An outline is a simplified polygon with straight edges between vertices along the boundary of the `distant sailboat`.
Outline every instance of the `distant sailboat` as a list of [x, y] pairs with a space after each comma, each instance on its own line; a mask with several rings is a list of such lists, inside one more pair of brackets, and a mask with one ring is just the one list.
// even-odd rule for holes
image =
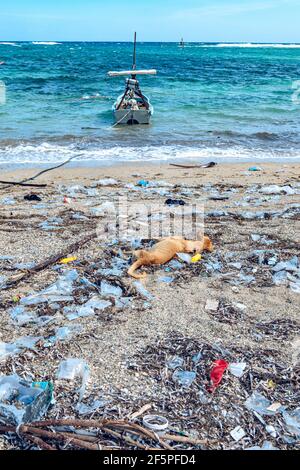
[[136, 124], [149, 124], [153, 111], [153, 107], [150, 102], [148, 97], [142, 93], [137, 79], [136, 78], [137, 75], [155, 75], [157, 70], [136, 70], [136, 34], [135, 32], [134, 41], [133, 63], [132, 70], [119, 72], [115, 71], [108, 72], [109, 77], [113, 77], [131, 75], [131, 78], [127, 78], [125, 84], [125, 92], [119, 96], [113, 106], [113, 112], [115, 121], [115, 125], [125, 124], [129, 125]]
[[184, 39], [182, 37], [181, 40], [179, 44], [180, 47], [183, 48], [185, 47]]

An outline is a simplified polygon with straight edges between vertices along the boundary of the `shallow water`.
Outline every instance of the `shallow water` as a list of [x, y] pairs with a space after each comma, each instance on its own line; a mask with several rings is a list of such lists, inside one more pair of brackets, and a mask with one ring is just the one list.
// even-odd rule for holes
[[0, 62], [5, 60], [5, 65], [0, 67], [0, 78], [6, 85], [7, 103], [0, 106], [0, 164], [2, 168], [12, 165], [28, 165], [61, 161], [78, 154], [78, 162], [93, 162], [149, 160], [168, 160], [177, 158], [223, 159], [300, 159], [300, 81], [300, 45], [210, 44], [197, 43], [189, 44], [183, 49], [174, 43], [138, 43], [138, 68], [157, 68], [157, 77], [140, 77], [142, 89], [150, 98], [155, 110], [151, 125], [113, 128], [111, 108], [115, 98], [123, 91], [123, 78], [107, 78], [107, 70], [130, 69], [132, 58], [132, 43], [4, 43], [0, 44]]

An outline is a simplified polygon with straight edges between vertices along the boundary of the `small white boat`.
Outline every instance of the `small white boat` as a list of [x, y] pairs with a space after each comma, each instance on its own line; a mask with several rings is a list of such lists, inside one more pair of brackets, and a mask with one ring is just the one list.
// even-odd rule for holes
[[131, 70], [118, 72], [114, 71], [108, 72], [109, 77], [126, 76], [131, 75], [131, 78], [127, 78], [125, 82], [125, 90], [123, 94], [118, 97], [112, 108], [116, 125], [149, 124], [154, 111], [153, 106], [152, 106], [148, 97], [142, 93], [139, 83], [137, 79], [137, 75], [154, 75], [157, 73], [155, 69], [149, 70], [136, 70], [136, 34], [135, 32], [134, 45], [134, 49], [133, 66]]

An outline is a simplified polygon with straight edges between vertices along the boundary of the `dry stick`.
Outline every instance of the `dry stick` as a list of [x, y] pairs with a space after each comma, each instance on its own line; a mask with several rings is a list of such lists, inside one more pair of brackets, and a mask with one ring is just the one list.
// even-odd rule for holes
[[31, 269], [23, 273], [19, 274], [7, 281], [7, 285], [4, 289], [8, 289], [13, 287], [21, 281], [26, 279], [32, 275], [43, 270], [49, 266], [55, 263], [61, 259], [65, 257], [66, 253], [71, 253], [77, 251], [81, 247], [90, 241], [97, 237], [96, 232], [78, 241], [68, 247], [63, 251], [53, 256], [38, 264]]
[[170, 164], [170, 166], [172, 166], [180, 168], [188, 169], [199, 168], [199, 169], [204, 167], [200, 166], [202, 165], [186, 165], [174, 164]]
[[113, 435], [111, 436], [116, 437], [121, 440], [125, 440], [128, 443], [136, 447], [140, 448], [144, 450], [157, 450], [157, 448], [153, 448], [148, 446], [145, 446], [140, 443], [136, 441], [135, 441], [128, 436], [124, 435], [121, 434], [108, 428], [103, 428], [103, 432], [104, 431], [108, 434]]
[[40, 428], [56, 426], [72, 426], [78, 428], [101, 428], [109, 424], [120, 423], [118, 422], [124, 423], [124, 420], [117, 420], [115, 421], [107, 419], [99, 420], [92, 420], [70, 419], [51, 419], [43, 421], [38, 421], [31, 423], [33, 427]]
[[98, 445], [86, 442], [76, 438], [71, 438], [63, 432], [52, 432], [26, 425], [22, 425], [19, 430], [20, 435], [22, 433], [26, 435], [28, 434], [32, 434], [43, 438], [47, 438], [51, 440], [62, 442], [75, 445], [77, 447], [83, 448], [89, 450], [99, 450]]
[[[4, 184], [17, 186], [30, 187], [44, 188], [47, 187], [47, 184], [40, 184], [28, 183], [16, 182], [4, 181], [0, 180], [0, 184]], [[1, 189], [8, 189], [6, 188], [0, 188]]]
[[164, 442], [160, 441], [160, 436], [152, 431], [146, 429], [139, 425], [135, 423], [126, 423], [122, 424], [117, 424], [114, 426], [119, 427], [123, 427], [131, 429], [138, 431], [145, 436], [152, 440], [154, 440], [160, 443], [164, 448], [169, 450], [173, 450], [173, 448]]
[[36, 436], [32, 436], [28, 434], [24, 435], [25, 439], [29, 440], [35, 444], [42, 449], [47, 450], [54, 451], [58, 450], [55, 447], [43, 441], [44, 440]]
[[195, 445], [203, 445], [208, 444], [208, 440], [202, 440], [194, 439], [190, 437], [186, 436], [180, 436], [169, 434], [165, 434], [160, 436], [160, 438], [163, 440], [171, 440], [175, 442], [179, 442], [184, 443]]

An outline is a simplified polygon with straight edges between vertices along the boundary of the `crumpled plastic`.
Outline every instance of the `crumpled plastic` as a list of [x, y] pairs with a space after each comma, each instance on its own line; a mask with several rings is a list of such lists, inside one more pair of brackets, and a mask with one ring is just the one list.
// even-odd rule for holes
[[223, 360], [218, 360], [213, 363], [213, 368], [210, 374], [210, 377], [212, 385], [208, 388], [209, 393], [213, 393], [217, 387], [218, 387], [222, 380], [223, 376], [225, 372], [228, 368], [229, 367], [229, 363], [227, 361]]

